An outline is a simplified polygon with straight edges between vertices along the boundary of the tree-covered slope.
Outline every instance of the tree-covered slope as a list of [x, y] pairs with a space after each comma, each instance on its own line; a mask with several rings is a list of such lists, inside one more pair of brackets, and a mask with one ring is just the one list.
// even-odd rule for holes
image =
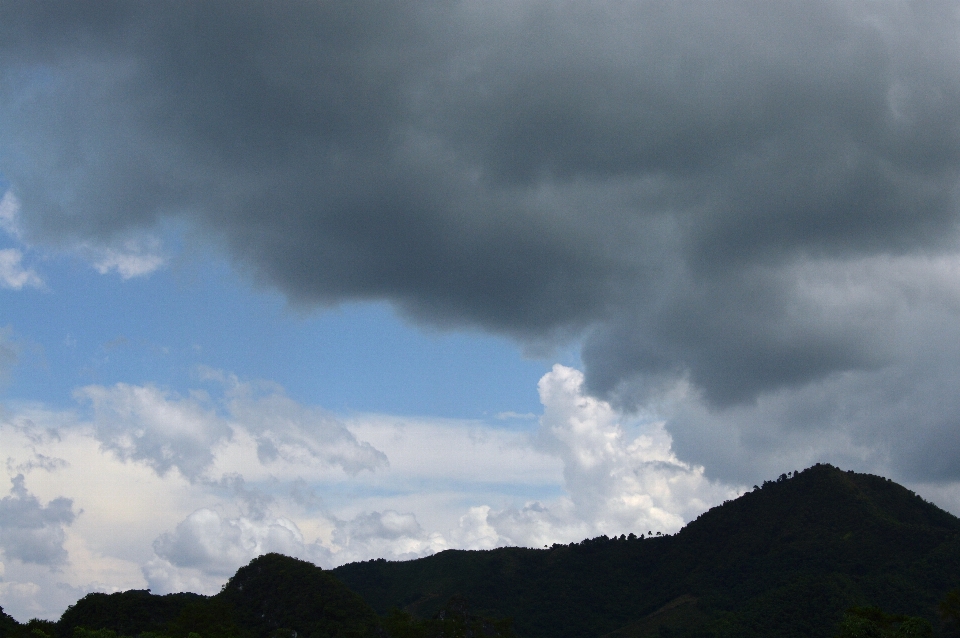
[[121, 635], [134, 635], [144, 632], [162, 632], [169, 624], [180, 616], [188, 605], [205, 600], [205, 597], [191, 593], [183, 593], [161, 596], [153, 595], [147, 590], [131, 590], [112, 594], [98, 593], [88, 594], [66, 610], [57, 624], [60, 629], [58, 633], [66, 638], [72, 636], [73, 627], [80, 627], [111, 630]]
[[377, 625], [378, 619], [372, 608], [358, 595], [348, 589], [335, 577], [311, 563], [276, 554], [267, 554], [256, 559], [246, 566], [239, 569], [214, 600], [233, 609], [233, 617], [238, 625], [258, 638], [269, 638], [275, 631], [283, 629], [301, 636], [362, 637]]
[[[192, 633], [204, 638], [358, 638], [377, 635], [379, 619], [371, 607], [330, 573], [308, 562], [277, 554], [259, 556], [236, 572], [219, 594], [209, 597], [193, 594], [152, 595], [149, 591], [135, 590], [113, 594], [91, 593], [67, 609], [58, 622], [39, 630], [53, 638], [77, 638], [77, 628], [101, 632], [96, 636], [86, 635], [79, 638], [110, 638], [110, 632], [120, 636], [141, 636], [145, 638], [186, 638]], [[3, 635], [42, 638], [30, 626], [13, 624]]]
[[[309, 563], [276, 554], [263, 555], [239, 570], [215, 597], [184, 594], [157, 596], [145, 591], [88, 595], [67, 610], [57, 624], [37, 620], [22, 626], [0, 612], [0, 638], [114, 638], [118, 635], [150, 638], [282, 638], [438, 638], [442, 635], [513, 636], [510, 625], [497, 619], [513, 618], [516, 635], [525, 638], [626, 638], [734, 636], [828, 638], [879, 618], [891, 628], [926, 626], [925, 617], [938, 633], [937, 603], [960, 584], [960, 520], [889, 480], [820, 465], [780, 478], [707, 512], [673, 536], [601, 538], [544, 549], [504, 548], [487, 551], [450, 551], [408, 562], [367, 561], [325, 571]], [[959, 602], [954, 621], [960, 626]]]
[[830, 636], [848, 607], [875, 605], [891, 612], [936, 618], [936, 602], [960, 582], [960, 520], [882, 477], [845, 472], [824, 464], [789, 476], [784, 476], [700, 516], [674, 536], [639, 539], [597, 539], [543, 550], [507, 548], [482, 552], [450, 551], [415, 561], [397, 563], [373, 561], [342, 566], [333, 572], [380, 611], [396, 606], [429, 615], [453, 593], [463, 593], [477, 609], [494, 616], [513, 616], [518, 635], [533, 637], [599, 636], [634, 624], [684, 596], [697, 601], [665, 616], [676, 635], [787, 636]]

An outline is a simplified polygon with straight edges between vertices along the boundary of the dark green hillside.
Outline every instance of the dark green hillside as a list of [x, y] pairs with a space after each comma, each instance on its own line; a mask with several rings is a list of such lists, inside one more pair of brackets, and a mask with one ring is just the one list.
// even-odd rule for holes
[[132, 590], [124, 592], [110, 594], [100, 593], [92, 593], [85, 596], [65, 611], [58, 623], [58, 634], [68, 637], [72, 635], [73, 626], [111, 630], [121, 635], [133, 635], [143, 632], [160, 632], [172, 621], [176, 619], [189, 604], [205, 600], [205, 597], [190, 593], [172, 594], [164, 596], [152, 595], [148, 590]]
[[[152, 595], [149, 591], [137, 590], [113, 594], [96, 593], [87, 595], [65, 611], [58, 622], [39, 628], [39, 635], [31, 625], [0, 625], [0, 635], [30, 638], [115, 638], [119, 636], [140, 636], [144, 638], [186, 638], [198, 633], [201, 638], [288, 638], [295, 635], [304, 638], [358, 638], [377, 635], [379, 620], [371, 607], [330, 573], [308, 562], [276, 554], [267, 554], [255, 559], [236, 573], [216, 596], [209, 597], [193, 594]], [[78, 628], [89, 630], [85, 636]]]
[[[833, 617], [839, 620], [845, 606], [876, 605], [891, 612], [934, 617], [937, 603], [960, 580], [960, 520], [898, 485], [881, 477], [844, 472], [828, 466], [816, 466], [792, 478], [783, 477], [701, 516], [676, 535], [669, 561], [675, 578], [686, 572], [681, 581], [710, 608], [733, 612], [744, 635], [795, 630], [796, 635], [821, 635]], [[767, 612], [777, 609], [776, 618]]]
[[4, 636], [13, 634], [19, 631], [20, 626], [14, 618], [4, 612], [2, 607], [0, 607], [0, 636]]
[[238, 625], [259, 638], [267, 638], [280, 629], [294, 631], [300, 636], [362, 637], [377, 625], [377, 615], [361, 597], [349, 590], [331, 574], [310, 563], [277, 554], [268, 554], [260, 557], [238, 570], [215, 599], [230, 606], [234, 611], [234, 618]]
[[882, 477], [846, 472], [822, 464], [795, 475], [778, 479], [704, 514], [674, 536], [645, 539], [601, 539], [543, 550], [508, 548], [483, 552], [450, 551], [404, 564], [375, 561], [342, 566], [333, 572], [380, 611], [395, 606], [428, 615], [454, 593], [463, 593], [479, 611], [492, 616], [513, 616], [518, 635], [529, 637], [600, 636], [622, 628], [618, 636], [660, 635], [662, 625], [673, 635], [788, 636], [831, 636], [850, 606], [877, 606], [891, 613], [923, 616], [935, 622], [937, 601], [960, 582], [960, 520]]
[[[889, 480], [820, 465], [780, 478], [709, 511], [672, 536], [601, 538], [544, 549], [506, 548], [488, 551], [448, 551], [411, 562], [368, 561], [325, 571], [309, 563], [276, 554], [263, 555], [239, 570], [215, 597], [186, 594], [156, 596], [144, 591], [88, 595], [68, 609], [58, 623], [34, 620], [22, 626], [0, 612], [0, 638], [295, 638], [437, 638], [454, 636], [544, 638], [706, 638], [710, 637], [851, 638], [858, 636], [946, 636], [960, 625], [960, 590], [946, 596], [960, 585], [960, 520]], [[942, 600], [952, 626], [943, 626], [936, 613]]]
[[556, 546], [551, 550], [508, 548], [480, 552], [451, 550], [421, 560], [398, 563], [376, 561], [346, 565], [333, 572], [382, 613], [395, 605], [422, 616], [432, 616], [455, 593], [463, 594], [477, 612], [488, 616], [513, 618], [519, 636], [596, 636], [621, 626], [641, 614], [654, 610], [662, 604], [663, 584], [643, 575], [662, 572], [663, 549], [669, 539], [662, 537], [642, 541], [597, 539], [569, 546]]

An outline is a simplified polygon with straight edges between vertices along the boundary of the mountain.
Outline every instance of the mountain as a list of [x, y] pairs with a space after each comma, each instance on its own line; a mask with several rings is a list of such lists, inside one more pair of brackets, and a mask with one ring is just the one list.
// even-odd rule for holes
[[189, 605], [205, 600], [206, 597], [191, 593], [181, 593], [162, 596], [153, 595], [147, 590], [131, 590], [125, 592], [112, 594], [96, 593], [89, 594], [65, 611], [62, 615], [58, 625], [63, 628], [65, 637], [72, 636], [73, 627], [81, 627], [111, 630], [121, 635], [133, 635], [143, 632], [161, 632], [170, 623], [178, 618]]
[[0, 636], [5, 636], [15, 632], [19, 629], [19, 625], [14, 618], [4, 612], [2, 607], [0, 607]]
[[233, 609], [236, 623], [259, 638], [267, 638], [282, 629], [281, 635], [357, 637], [365, 635], [378, 624], [378, 619], [372, 608], [359, 596], [348, 589], [330, 573], [310, 563], [277, 554], [269, 554], [260, 557], [238, 570], [215, 599]]
[[146, 591], [88, 595], [69, 608], [57, 623], [36, 620], [22, 626], [0, 612], [0, 638], [114, 638], [118, 635], [145, 638], [411, 638], [469, 637], [582, 638], [918, 636], [939, 635], [938, 603], [945, 600], [955, 623], [960, 624], [960, 543], [960, 520], [888, 479], [820, 465], [785, 475], [701, 515], [673, 536], [601, 537], [546, 549], [504, 548], [486, 551], [452, 550], [409, 562], [366, 561], [325, 570], [304, 561], [275, 554], [263, 555], [238, 571], [215, 597], [192, 594], [153, 595]]
[[610, 635], [619, 638], [649, 636], [833, 636], [846, 608], [875, 605], [889, 612], [936, 619], [937, 602], [960, 583], [960, 520], [883, 477], [845, 472], [828, 465], [819, 465], [783, 476], [707, 512], [672, 536], [609, 539], [605, 537], [544, 549], [503, 548], [489, 551], [448, 551], [409, 562], [370, 561], [341, 566], [332, 572], [381, 613], [394, 606], [429, 617], [453, 594], [463, 595], [477, 611], [491, 617], [512, 617], [518, 636], [560, 638]]
[[[217, 595], [209, 597], [196, 594], [153, 595], [149, 591], [137, 590], [111, 594], [91, 593], [66, 610], [52, 630], [51, 638], [111, 638], [109, 633], [100, 632], [98, 636], [77, 636], [77, 627], [92, 631], [103, 630], [122, 636], [141, 636], [145, 638], [179, 638], [198, 633], [203, 638], [359, 638], [376, 635], [379, 619], [371, 607], [330, 573], [311, 563], [278, 554], [265, 554], [238, 570]], [[31, 638], [44, 638], [31, 631], [19, 632]]]

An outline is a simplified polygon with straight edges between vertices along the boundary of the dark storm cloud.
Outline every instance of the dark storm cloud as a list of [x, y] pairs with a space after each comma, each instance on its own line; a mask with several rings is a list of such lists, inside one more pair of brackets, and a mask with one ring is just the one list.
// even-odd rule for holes
[[[949, 3], [368, 2], [348, 3], [11, 3], [0, 7], [0, 168], [21, 201], [26, 235], [36, 241], [113, 243], [176, 216], [221, 244], [258, 280], [283, 290], [296, 304], [328, 304], [353, 299], [387, 299], [418, 321], [451, 326], [476, 326], [531, 342], [581, 335], [589, 387], [637, 402], [679, 378], [689, 379], [712, 409], [734, 409], [773, 393], [899, 365], [910, 329], [883, 322], [883, 296], [849, 306], [818, 295], [825, 272], [806, 273], [807, 265], [956, 254], [960, 132], [957, 10]], [[960, 322], [955, 309], [943, 324], [952, 336]]]

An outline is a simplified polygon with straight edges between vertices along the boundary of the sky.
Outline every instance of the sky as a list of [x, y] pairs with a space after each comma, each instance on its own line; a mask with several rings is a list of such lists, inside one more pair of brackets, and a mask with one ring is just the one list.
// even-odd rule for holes
[[955, 514], [960, 509], [960, 13], [949, 2], [702, 2], [491, 0], [217, 2], [0, 1], [0, 461], [0, 606], [17, 619], [54, 618], [88, 591], [215, 592], [237, 568], [263, 552], [278, 551], [327, 567], [370, 558], [411, 559], [449, 548], [538, 547], [606, 534], [674, 532], [703, 512], [775, 476], [821, 462], [891, 477]]

